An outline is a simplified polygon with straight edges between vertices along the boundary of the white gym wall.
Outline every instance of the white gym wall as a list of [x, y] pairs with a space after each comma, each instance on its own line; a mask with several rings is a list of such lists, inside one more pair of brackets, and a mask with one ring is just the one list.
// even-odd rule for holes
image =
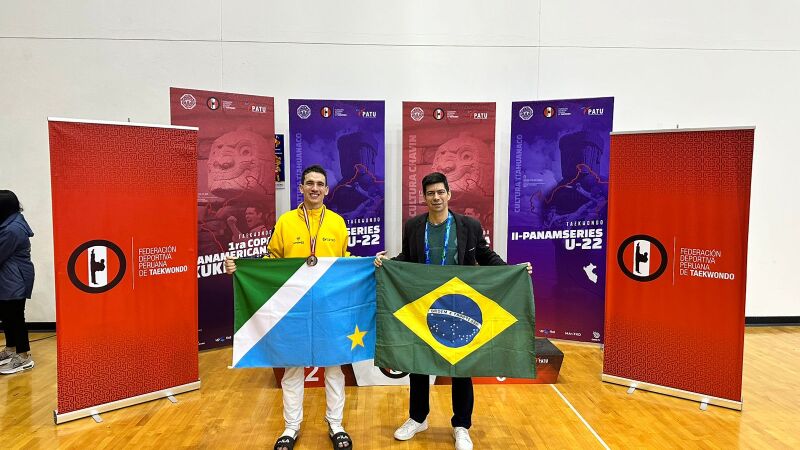
[[[34, 295], [27, 308], [28, 322], [55, 321], [54, 279], [47, 116], [169, 124], [169, 86], [275, 96], [276, 132], [288, 133], [288, 98], [386, 99], [387, 153], [387, 247], [394, 254], [400, 247], [401, 104], [402, 100], [497, 101], [495, 248], [504, 257], [511, 101], [606, 96], [615, 96], [614, 131], [667, 128], [756, 126], [751, 208], [747, 316], [800, 316], [800, 295], [790, 281], [798, 268], [800, 214], [792, 186], [794, 168], [800, 166], [796, 134], [800, 101], [800, 37], [794, 19], [800, 15], [800, 3], [791, 0], [675, 1], [659, 4], [629, 0], [429, 1], [379, 2], [360, 0], [341, 2], [302, 2], [194, 0], [156, 1], [83, 0], [79, 2], [7, 0], [0, 15], [0, 189], [12, 189], [19, 195], [34, 232], [33, 257], [37, 272]], [[279, 191], [278, 212], [288, 209], [288, 190]]]

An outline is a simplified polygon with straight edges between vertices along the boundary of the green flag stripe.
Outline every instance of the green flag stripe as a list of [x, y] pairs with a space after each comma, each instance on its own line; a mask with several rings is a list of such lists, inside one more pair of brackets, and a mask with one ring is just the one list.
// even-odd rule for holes
[[[524, 266], [484, 266], [478, 267], [456, 266], [433, 266], [384, 260], [383, 268], [376, 271], [377, 293], [377, 335], [375, 364], [380, 367], [391, 367], [396, 370], [447, 376], [506, 376], [518, 378], [535, 378], [534, 306], [530, 279]], [[491, 299], [516, 318], [517, 322], [507, 328], [454, 365], [450, 363], [393, 314], [401, 308], [425, 295], [455, 276], [480, 293]], [[489, 322], [484, 322], [484, 326], [494, 326]]]
[[[340, 258], [332, 257], [319, 258], [318, 262], [313, 268], [302, 263], [292, 276], [270, 297], [268, 301], [243, 324], [234, 334], [233, 365], [235, 366], [252, 350], [255, 345], [275, 327], [316, 284]], [[269, 272], [265, 269], [257, 273], [257, 276], [263, 276]]]
[[238, 331], [250, 318], [257, 311], [284, 285], [305, 262], [303, 258], [288, 258], [286, 259], [243, 259], [237, 260], [237, 270], [234, 274], [234, 295], [236, 299], [234, 306], [234, 332]]

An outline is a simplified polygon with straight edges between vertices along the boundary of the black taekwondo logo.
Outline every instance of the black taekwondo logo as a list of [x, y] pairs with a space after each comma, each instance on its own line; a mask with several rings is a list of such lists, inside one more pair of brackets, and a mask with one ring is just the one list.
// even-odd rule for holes
[[67, 270], [70, 281], [80, 290], [88, 293], [95, 294], [105, 292], [115, 287], [124, 277], [127, 265], [125, 256], [121, 248], [111, 241], [103, 240], [92, 240], [82, 244], [75, 249], [70, 256], [67, 265]]
[[[617, 253], [617, 262], [624, 274], [635, 281], [644, 282], [652, 281], [660, 277], [665, 271], [667, 266], [668, 256], [664, 245], [653, 236], [643, 235], [633, 235], [624, 240], [620, 246]], [[658, 250], [654, 255], [653, 249]]]
[[206, 103], [207, 103], [208, 108], [212, 110], [216, 110], [220, 107], [220, 103], [218, 99], [214, 97], [209, 97], [211, 98], [208, 98]]

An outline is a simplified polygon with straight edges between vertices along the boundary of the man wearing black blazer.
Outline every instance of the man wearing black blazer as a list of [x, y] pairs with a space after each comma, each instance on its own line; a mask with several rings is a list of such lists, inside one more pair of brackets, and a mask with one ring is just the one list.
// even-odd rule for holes
[[[402, 252], [393, 259], [401, 261], [428, 264], [453, 265], [506, 265], [505, 261], [489, 247], [483, 235], [481, 224], [473, 218], [452, 212], [448, 207], [451, 194], [446, 177], [441, 173], [435, 172], [423, 177], [422, 184], [424, 196], [429, 212], [408, 220], [403, 227]], [[474, 402], [472, 378], [452, 378], [452, 403], [454, 415], [451, 420], [456, 450], [472, 450], [473, 446], [469, 433]], [[410, 374], [410, 394], [409, 419], [395, 431], [394, 437], [398, 440], [409, 440], [417, 433], [428, 429], [427, 416], [429, 412], [429, 376], [422, 374]], [[384, 250], [376, 255], [375, 265], [380, 268], [382, 259], [386, 259]], [[532, 267], [527, 262], [529, 274]]]

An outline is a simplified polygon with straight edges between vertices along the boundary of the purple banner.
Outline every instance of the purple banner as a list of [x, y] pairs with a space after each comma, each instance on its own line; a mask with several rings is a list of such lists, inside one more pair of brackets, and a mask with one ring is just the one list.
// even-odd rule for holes
[[515, 263], [530, 261], [533, 265], [533, 279], [536, 314], [537, 336], [602, 343], [604, 326], [605, 275], [609, 158], [609, 137], [613, 121], [613, 98], [582, 99], [527, 102], [513, 102], [512, 108], [511, 149], [508, 233], [508, 262]]
[[355, 256], [371, 256], [385, 248], [384, 234], [385, 126], [385, 101], [325, 100], [289, 100], [291, 163], [291, 174], [289, 178], [291, 206], [295, 207], [302, 202], [302, 195], [298, 189], [303, 169], [311, 164], [320, 164], [327, 172], [329, 192], [325, 200], [325, 206], [343, 216], [349, 232], [349, 250]]

